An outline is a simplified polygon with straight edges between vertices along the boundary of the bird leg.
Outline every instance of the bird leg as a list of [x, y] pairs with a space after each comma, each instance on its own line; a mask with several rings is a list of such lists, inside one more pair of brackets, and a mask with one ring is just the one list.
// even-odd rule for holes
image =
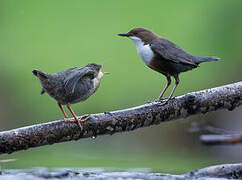
[[174, 95], [175, 90], [179, 83], [179, 79], [178, 75], [176, 75], [174, 76], [175, 80], [175, 86], [174, 86], [170, 95], [168, 99], [168, 100], [172, 99], [173, 93]]
[[166, 76], [167, 80], [167, 85], [166, 86], [161, 93], [158, 99], [158, 101], [160, 101], [164, 99], [162, 98], [165, 93], [167, 89], [170, 85], [171, 84], [171, 80], [170, 76]]
[[70, 105], [66, 105], [69, 110], [73, 116], [74, 118], [74, 120], [68, 120], [68, 121], [73, 123], [77, 123], [80, 128], [83, 129], [82, 124], [81, 126], [81, 122], [87, 121], [89, 118], [90, 117], [86, 117], [82, 119], [83, 118], [79, 119], [78, 118], [74, 112], [71, 108]]
[[61, 104], [59, 103], [57, 103], [59, 107], [64, 115], [64, 119], [67, 119], [68, 117]]
[[[171, 100], [176, 88], [177, 87], [179, 83], [179, 79], [178, 75], [176, 75], [174, 76], [175, 80], [175, 86], [174, 86], [170, 95], [165, 101], [161, 102], [162, 98], [159, 102], [160, 102], [159, 105], [163, 105], [167, 104], [168, 101]], [[168, 83], [169, 85], [169, 80]], [[169, 86], [168, 84], [167, 87]]]

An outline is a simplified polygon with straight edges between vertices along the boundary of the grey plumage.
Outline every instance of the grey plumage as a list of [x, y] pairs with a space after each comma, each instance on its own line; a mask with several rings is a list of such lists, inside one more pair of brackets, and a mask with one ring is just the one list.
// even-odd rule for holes
[[32, 72], [39, 80], [42, 86], [41, 94], [47, 93], [50, 96], [56, 100], [59, 107], [63, 113], [65, 118], [69, 118], [61, 105], [66, 105], [69, 110], [72, 114], [75, 120], [67, 120], [70, 122], [77, 122], [80, 128], [82, 129], [81, 123], [89, 119], [89, 116], [83, 119], [79, 119], [71, 108], [70, 104], [78, 103], [79, 102], [84, 101], [90, 97], [94, 93], [95, 93], [99, 86], [102, 78], [104, 74], [109, 74], [101, 71], [102, 66], [94, 63], [90, 63], [84, 67], [78, 67], [72, 68], [52, 74], [45, 73], [38, 70], [33, 70]]
[[[160, 39], [152, 41], [150, 44], [151, 49], [159, 56], [163, 59], [169, 62], [169, 61], [175, 63], [175, 66], [178, 66], [170, 75], [176, 74], [198, 67], [199, 64], [203, 62], [216, 61], [220, 59], [220, 58], [215, 57], [199, 56], [194, 56], [186, 52], [181, 48], [172, 42], [168, 40], [163, 38], [164, 39]], [[169, 68], [168, 66], [168, 70], [169, 72]], [[179, 66], [180, 67], [180, 71], [179, 68]], [[177, 64], [180, 64], [180, 66], [179, 65]]]
[[158, 39], [160, 40], [155, 40], [150, 43], [150, 46], [152, 50], [163, 58], [171, 61], [175, 63], [182, 63], [188, 65], [197, 66], [196, 62], [195, 64], [194, 61], [195, 57], [189, 54], [184, 51], [179, 47], [170, 41], [165, 39]]
[[150, 44], [151, 49], [152, 49], [156, 56], [160, 61], [160, 66], [157, 62], [156, 66], [158, 67], [151, 67], [152, 69], [156, 68], [154, 69], [167, 76], [178, 76], [181, 72], [185, 72], [193, 69], [198, 67], [200, 63], [204, 62], [215, 61], [219, 60], [221, 58], [214, 57], [198, 56], [194, 56], [186, 52], [181, 48], [172, 42], [168, 40], [163, 38], [162, 40], [161, 38], [157, 40], [153, 40]]
[[52, 74], [48, 74], [40, 71], [38, 70], [33, 70], [33, 74], [38, 77], [39, 80], [43, 88], [41, 92], [42, 95], [45, 92], [53, 98], [59, 103], [63, 105], [68, 104], [73, 104], [82, 101], [86, 100], [89, 97], [97, 90], [98, 86], [94, 88], [94, 78], [96, 78], [101, 68], [101, 65], [93, 64], [88, 64], [87, 66], [83, 67], [78, 67], [72, 68]]
[[201, 56], [196, 56], [196, 62], [199, 64], [203, 62], [206, 62], [217, 61], [221, 59], [217, 57]]

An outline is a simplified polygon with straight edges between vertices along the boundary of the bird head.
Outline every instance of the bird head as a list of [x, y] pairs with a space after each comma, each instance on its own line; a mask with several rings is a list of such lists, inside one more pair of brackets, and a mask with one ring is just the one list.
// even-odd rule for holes
[[127, 33], [122, 33], [117, 35], [124, 37], [127, 37], [131, 39], [136, 44], [140, 42], [143, 42], [144, 44], [148, 44], [152, 41], [158, 38], [158, 36], [156, 34], [149, 30], [145, 28], [135, 28], [131, 30]]
[[102, 79], [103, 76], [107, 74], [111, 74], [107, 72], [102, 72], [101, 69], [103, 66], [103, 64], [100, 65], [95, 63], [90, 63], [85, 66], [89, 68], [94, 72], [94, 77], [98, 79]]

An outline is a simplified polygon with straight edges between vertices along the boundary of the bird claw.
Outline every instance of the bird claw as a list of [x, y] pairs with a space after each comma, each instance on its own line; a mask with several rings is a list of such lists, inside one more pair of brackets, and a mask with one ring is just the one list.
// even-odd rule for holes
[[161, 106], [167, 104], [170, 100], [174, 100], [175, 98], [176, 97], [172, 97], [168, 98], [160, 98], [155, 100], [156, 103]]
[[169, 100], [169, 98], [159, 98], [154, 101], [158, 103], [164, 102]]
[[89, 120], [90, 117], [88, 115], [87, 117], [78, 119], [77, 121], [78, 125], [81, 129], [82, 130], [83, 130], [83, 126], [82, 128], [81, 122], [85, 122], [85, 121]]
[[82, 122], [86, 122], [85, 121], [89, 120], [90, 116], [89, 115], [85, 115], [85, 117], [79, 119], [78, 121]]
[[168, 103], [169, 100], [165, 100], [161, 101], [156, 101], [157, 105], [162, 106]]
[[73, 123], [77, 123], [81, 130], [83, 130], [83, 128], [81, 124], [81, 122], [85, 122], [85, 121], [89, 120], [90, 117], [88, 115], [87, 117], [78, 119], [73, 119], [75, 120], [71, 119], [73, 120], [66, 120], [69, 122]]
[[61, 119], [67, 121], [68, 121], [69, 118], [68, 117], [64, 117], [64, 118]]
[[164, 102], [162, 101], [169, 99], [167, 98], [158, 98], [158, 99], [151, 101], [153, 100], [145, 102], [149, 104], [150, 103], [155, 103], [153, 102], [159, 103]]
[[159, 101], [160, 102], [168, 100], [170, 98], [159, 98], [155, 101]]

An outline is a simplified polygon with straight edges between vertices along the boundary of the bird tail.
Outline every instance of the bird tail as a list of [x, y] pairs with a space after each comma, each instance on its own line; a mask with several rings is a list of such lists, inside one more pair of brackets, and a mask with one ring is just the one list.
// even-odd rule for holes
[[206, 62], [217, 61], [221, 59], [217, 57], [200, 56], [197, 56], [196, 61], [196, 63], [201, 64], [199, 63]]
[[35, 70], [32, 71], [32, 73], [36, 76], [41, 79], [48, 79], [49, 74], [48, 76], [48, 74], [35, 69]]

